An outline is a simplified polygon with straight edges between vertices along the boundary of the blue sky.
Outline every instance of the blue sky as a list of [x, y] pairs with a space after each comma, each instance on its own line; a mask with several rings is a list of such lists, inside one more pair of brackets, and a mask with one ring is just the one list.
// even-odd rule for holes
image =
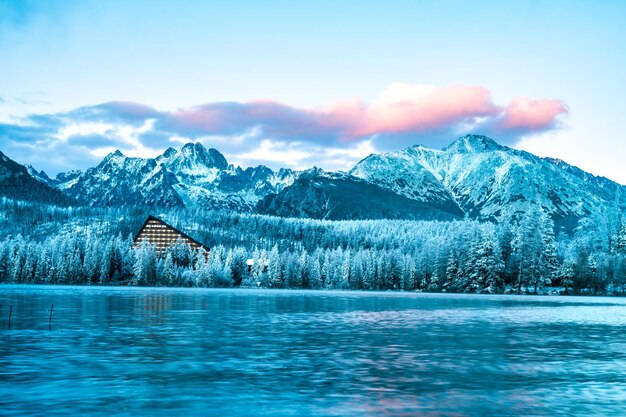
[[94, 165], [110, 150], [118, 148], [129, 155], [154, 156], [170, 146], [197, 139], [224, 152], [230, 161], [244, 165], [263, 164], [301, 168], [316, 165], [329, 169], [344, 169], [371, 152], [399, 149], [419, 142], [440, 148], [465, 132], [486, 133], [501, 142], [545, 156], [558, 157], [591, 172], [626, 184], [622, 121], [626, 108], [626, 1], [477, 2], [431, 1], [340, 2], [134, 1], [0, 1], [0, 139], [0, 150], [19, 162], [30, 163], [51, 173]]

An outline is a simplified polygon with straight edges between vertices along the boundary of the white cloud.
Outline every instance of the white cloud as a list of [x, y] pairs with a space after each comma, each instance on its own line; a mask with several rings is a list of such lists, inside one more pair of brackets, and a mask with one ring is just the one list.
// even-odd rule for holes
[[302, 161], [314, 155], [304, 150], [301, 142], [292, 142], [274, 141], [264, 138], [256, 148], [251, 151], [233, 155], [238, 160], [251, 162], [254, 161], [279, 162], [285, 166], [297, 169], [303, 169]]
[[315, 145], [308, 142], [287, 142], [264, 139], [255, 148], [248, 152], [227, 155], [228, 159], [232, 159], [235, 164], [245, 166], [264, 164], [274, 168], [287, 167], [298, 170], [308, 169], [315, 165], [326, 170], [349, 170], [360, 160], [377, 151], [371, 139], [356, 143], [350, 148], [338, 148]]

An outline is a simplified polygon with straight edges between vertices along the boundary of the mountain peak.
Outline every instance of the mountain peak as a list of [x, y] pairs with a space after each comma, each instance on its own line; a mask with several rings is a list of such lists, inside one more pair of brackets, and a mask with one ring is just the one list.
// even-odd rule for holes
[[121, 151], [117, 150], [110, 153], [102, 160], [98, 166], [120, 166], [127, 162], [127, 158]]
[[82, 170], [70, 170], [72, 171], [58, 173], [55, 177], [56, 182], [59, 183], [64, 183], [72, 180], [77, 178], [82, 174]]
[[207, 150], [202, 143], [198, 142], [192, 143], [194, 142], [189, 142], [182, 147], [182, 151], [193, 152], [206, 152]]
[[105, 157], [103, 161], [106, 160], [110, 160], [114, 158], [122, 158], [126, 156], [119, 150], [115, 150], [115, 151], [110, 153]]
[[444, 151], [461, 153], [480, 152], [502, 150], [505, 148], [489, 137], [482, 135], [468, 134], [461, 137], [443, 149]]
[[220, 152], [213, 148], [207, 149], [202, 143], [198, 142], [194, 143], [191, 142], [184, 145], [179, 152], [171, 148], [168, 149], [162, 156], [168, 159], [172, 159], [173, 163], [190, 168], [198, 164], [205, 167], [212, 168], [217, 168], [221, 170], [224, 170], [228, 168], [228, 164], [225, 158]]
[[36, 179], [49, 185], [49, 184], [51, 180], [47, 174], [42, 170], [38, 171], [31, 165], [29, 164], [25, 164], [24, 166], [26, 169], [29, 175]]
[[178, 152], [177, 150], [171, 147], [170, 147], [166, 149], [162, 155], [163, 157], [168, 158], [169, 158], [177, 154]]

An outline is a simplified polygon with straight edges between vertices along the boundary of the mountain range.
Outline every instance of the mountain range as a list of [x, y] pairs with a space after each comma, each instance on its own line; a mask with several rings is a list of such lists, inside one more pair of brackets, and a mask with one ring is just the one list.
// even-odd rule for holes
[[169, 148], [161, 155], [155, 158], [143, 158], [127, 157], [118, 150], [108, 155], [96, 166], [88, 169], [84, 172], [74, 171], [59, 174], [53, 179], [31, 167], [27, 167], [33, 177], [83, 204], [94, 206], [111, 206], [144, 205], [162, 207], [177, 207], [197, 205], [217, 209], [234, 209], [248, 211], [253, 210], [257, 202], [268, 193], [278, 192], [284, 187], [292, 183], [296, 174], [287, 168], [275, 172], [264, 166], [244, 169], [228, 164], [224, 156], [215, 149], [206, 149], [201, 143], [188, 143], [180, 149]]
[[81, 204], [93, 206], [147, 205], [161, 207], [194, 206], [255, 212], [271, 215], [337, 220], [352, 219], [436, 219], [447, 220], [466, 217], [501, 222], [532, 211], [542, 210], [551, 216], [557, 225], [565, 230], [572, 230], [580, 218], [597, 215], [620, 214], [626, 209], [626, 187], [602, 177], [597, 177], [557, 159], [541, 158], [529, 153], [504, 146], [485, 136], [465, 135], [440, 151], [419, 145], [399, 151], [369, 155], [348, 172], [326, 172], [318, 168], [301, 171], [282, 169], [276, 171], [264, 166], [243, 169], [229, 164], [223, 155], [215, 149], [206, 149], [201, 143], [188, 143], [180, 149], [169, 148], [157, 158], [138, 158], [128, 157], [117, 151], [106, 156], [101, 163], [83, 172], [75, 171], [58, 174], [54, 179], [30, 166], [21, 166], [0, 153], [0, 194], [19, 199], [20, 187], [32, 201], [34, 195], [41, 195], [40, 201], [56, 204]]

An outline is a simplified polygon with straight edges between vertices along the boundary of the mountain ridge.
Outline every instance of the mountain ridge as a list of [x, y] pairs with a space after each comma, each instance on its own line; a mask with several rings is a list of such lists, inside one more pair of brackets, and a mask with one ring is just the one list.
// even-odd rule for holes
[[387, 186], [391, 181], [396, 192], [407, 194], [415, 190], [400, 186], [392, 181], [396, 173], [408, 171], [414, 174], [422, 170], [426, 172], [421, 174], [425, 179], [419, 182], [420, 191], [424, 191], [423, 183], [428, 183], [428, 173], [438, 181], [434, 182], [435, 191], [442, 193], [446, 190], [469, 217], [484, 220], [503, 220], [518, 217], [526, 212], [541, 210], [552, 216], [555, 221], [565, 228], [571, 230], [579, 218], [608, 211], [619, 216], [626, 208], [625, 187], [602, 177], [596, 177], [564, 162], [548, 158], [542, 158], [528, 152], [504, 146], [487, 137], [478, 135], [465, 135], [440, 151], [418, 146], [366, 157], [349, 172], [372, 182]]
[[[13, 199], [27, 201], [33, 201], [56, 205], [67, 206], [75, 205], [76, 201], [63, 193], [47, 184], [45, 181], [34, 178], [29, 171], [37, 172], [31, 167], [30, 169], [12, 160], [0, 151], [0, 196], [7, 197]], [[42, 172], [46, 179], [45, 173]]]
[[270, 192], [278, 191], [290, 181], [293, 171], [285, 170], [276, 173], [267, 167], [260, 166], [244, 170], [229, 164], [224, 156], [217, 149], [207, 149], [200, 142], [186, 144], [180, 149], [169, 148], [155, 158], [128, 157], [118, 150], [109, 154], [96, 166], [74, 175], [58, 175], [55, 186], [67, 194], [88, 205], [97, 206], [114, 206], [130, 204], [142, 204], [167, 207], [197, 205], [208, 208], [251, 209], [261, 197]]
[[327, 172], [315, 167], [304, 171], [285, 169], [275, 171], [265, 166], [243, 168], [230, 164], [218, 150], [205, 148], [200, 142], [188, 143], [178, 149], [168, 148], [156, 158], [128, 157], [118, 150], [109, 154], [97, 165], [84, 171], [60, 172], [54, 179], [30, 166], [24, 167], [25, 172], [32, 178], [83, 204], [97, 206], [147, 205], [168, 207], [187, 206], [250, 211], [279, 216], [336, 219], [402, 218], [407, 219], [450, 219], [467, 217], [485, 221], [507, 221], [537, 210], [547, 212], [562, 230], [572, 231], [580, 218], [603, 215], [621, 216], [626, 208], [626, 187], [603, 177], [593, 175], [556, 158], [544, 158], [499, 144], [488, 136], [466, 134], [440, 150], [416, 145], [401, 150], [368, 155], [347, 172]]

